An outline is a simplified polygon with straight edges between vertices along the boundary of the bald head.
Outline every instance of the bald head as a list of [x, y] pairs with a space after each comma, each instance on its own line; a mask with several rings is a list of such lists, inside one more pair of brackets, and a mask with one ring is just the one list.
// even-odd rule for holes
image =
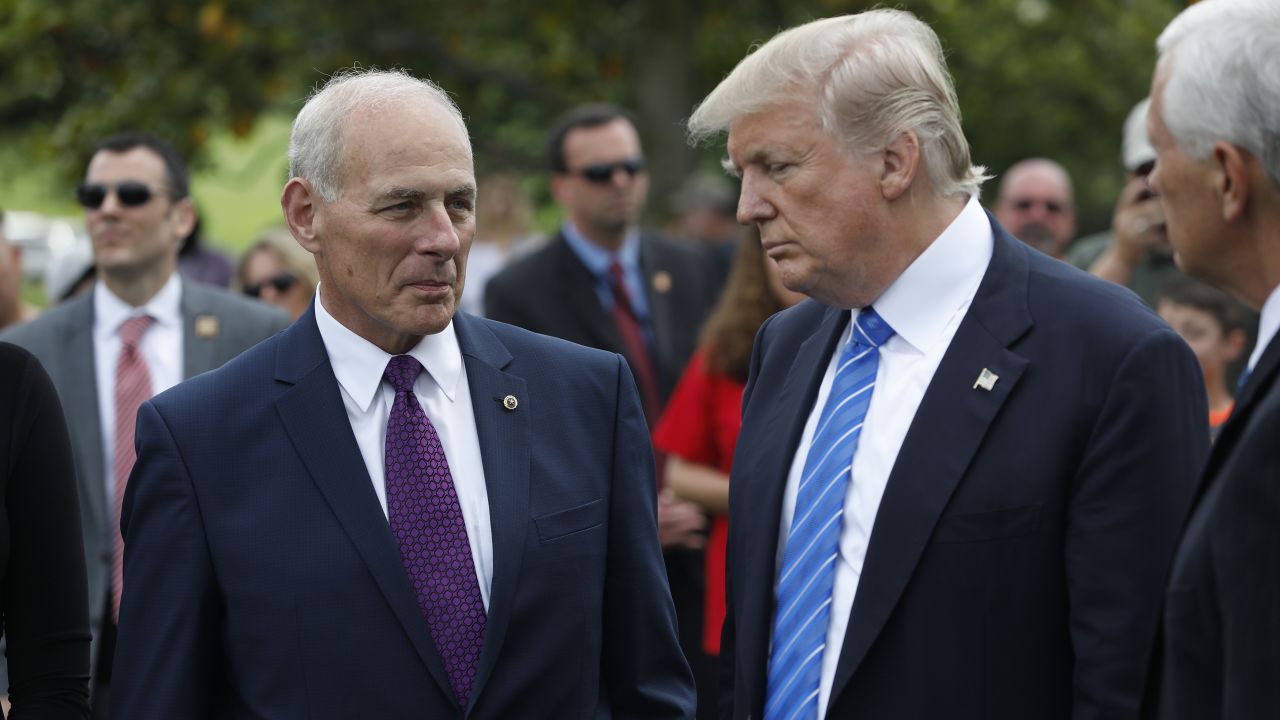
[[1046, 158], [1032, 158], [1015, 163], [1002, 177], [994, 210], [997, 220], [1010, 232], [1028, 244], [1054, 257], [1061, 257], [1076, 232], [1076, 220], [1072, 187], [1069, 173], [1059, 164]]

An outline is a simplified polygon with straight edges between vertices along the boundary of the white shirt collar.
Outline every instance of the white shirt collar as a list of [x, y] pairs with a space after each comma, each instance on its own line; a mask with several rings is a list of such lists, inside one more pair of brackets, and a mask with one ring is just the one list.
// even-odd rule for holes
[[990, 222], [976, 198], [971, 196], [961, 212], [942, 233], [882, 294], [873, 304], [876, 311], [895, 331], [896, 336], [921, 353], [928, 353], [935, 344], [946, 337], [944, 330], [957, 311], [967, 307], [984, 275], [992, 254], [994, 239]]
[[135, 308], [114, 294], [101, 279], [94, 284], [93, 296], [95, 324], [108, 335], [114, 335], [119, 332], [120, 326], [131, 317], [150, 314], [156, 324], [182, 331], [182, 315], [181, 308], [182, 286], [179, 274], [174, 272], [158, 292], [149, 300], [141, 306]]
[[1259, 361], [1262, 354], [1280, 329], [1280, 286], [1276, 286], [1268, 297], [1262, 308], [1259, 322], [1257, 343], [1249, 359], [1247, 366], [1249, 372], [1253, 371]]
[[[338, 382], [363, 411], [367, 411], [382, 383], [384, 371], [392, 356], [340, 323], [326, 310], [321, 301], [321, 290], [318, 284], [314, 305], [317, 324]], [[424, 336], [407, 354], [419, 361], [450, 402], [454, 401], [463, 366], [461, 352], [454, 327], [451, 321], [440, 333]]]

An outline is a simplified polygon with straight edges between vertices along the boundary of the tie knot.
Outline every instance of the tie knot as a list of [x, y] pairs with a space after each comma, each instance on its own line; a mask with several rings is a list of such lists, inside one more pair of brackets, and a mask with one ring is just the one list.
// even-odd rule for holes
[[411, 391], [416, 380], [423, 368], [419, 361], [410, 355], [398, 355], [391, 358], [384, 372], [384, 377], [393, 387], [397, 393]]
[[616, 259], [611, 261], [608, 270], [609, 277], [615, 288], [625, 289], [624, 278], [624, 270], [620, 262]]
[[148, 327], [154, 322], [154, 318], [148, 315], [138, 315], [126, 319], [122, 324], [120, 328], [120, 336], [123, 345], [129, 347], [137, 347], [141, 337]]
[[857, 344], [865, 346], [878, 347], [895, 334], [893, 329], [875, 311], [872, 307], [867, 306], [860, 312], [855, 320], [853, 334], [851, 340]]

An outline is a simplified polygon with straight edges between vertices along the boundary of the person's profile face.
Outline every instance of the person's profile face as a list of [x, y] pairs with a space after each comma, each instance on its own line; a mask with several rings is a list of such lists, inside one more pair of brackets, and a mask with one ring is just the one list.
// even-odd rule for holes
[[810, 104], [790, 102], [737, 118], [731, 123], [728, 142], [729, 160], [742, 179], [737, 218], [740, 223], [757, 225], [766, 255], [776, 264], [783, 285], [792, 291], [803, 293], [836, 307], [857, 307], [871, 302], [895, 276], [899, 246], [884, 237], [884, 200], [870, 159], [843, 151], [833, 137], [823, 129]]
[[1221, 213], [1214, 205], [1212, 185], [1205, 177], [1209, 170], [1207, 163], [1195, 160], [1182, 150], [1164, 120], [1164, 91], [1168, 76], [1168, 56], [1158, 65], [1154, 81], [1147, 122], [1148, 134], [1156, 154], [1156, 163], [1146, 179], [1147, 184], [1156, 194], [1163, 209], [1166, 234], [1180, 268], [1188, 274], [1219, 285], [1223, 284], [1219, 266], [1224, 259], [1221, 224], [1217, 219]]
[[420, 99], [351, 115], [344, 130], [339, 197], [332, 203], [316, 198], [314, 227], [316, 236], [313, 251], [321, 277], [321, 297], [326, 309], [347, 327], [392, 355], [408, 350], [424, 335], [440, 332], [451, 322], [463, 290], [467, 254], [474, 236], [476, 187], [469, 141], [462, 127], [445, 109]]

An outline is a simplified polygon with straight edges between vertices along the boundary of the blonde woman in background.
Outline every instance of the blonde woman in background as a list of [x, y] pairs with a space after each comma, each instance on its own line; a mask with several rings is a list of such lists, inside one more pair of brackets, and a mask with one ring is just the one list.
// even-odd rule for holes
[[286, 228], [274, 228], [263, 233], [242, 257], [237, 274], [238, 287], [244, 294], [282, 308], [295, 320], [303, 314], [310, 305], [318, 280], [318, 275], [313, 257], [299, 245]]

